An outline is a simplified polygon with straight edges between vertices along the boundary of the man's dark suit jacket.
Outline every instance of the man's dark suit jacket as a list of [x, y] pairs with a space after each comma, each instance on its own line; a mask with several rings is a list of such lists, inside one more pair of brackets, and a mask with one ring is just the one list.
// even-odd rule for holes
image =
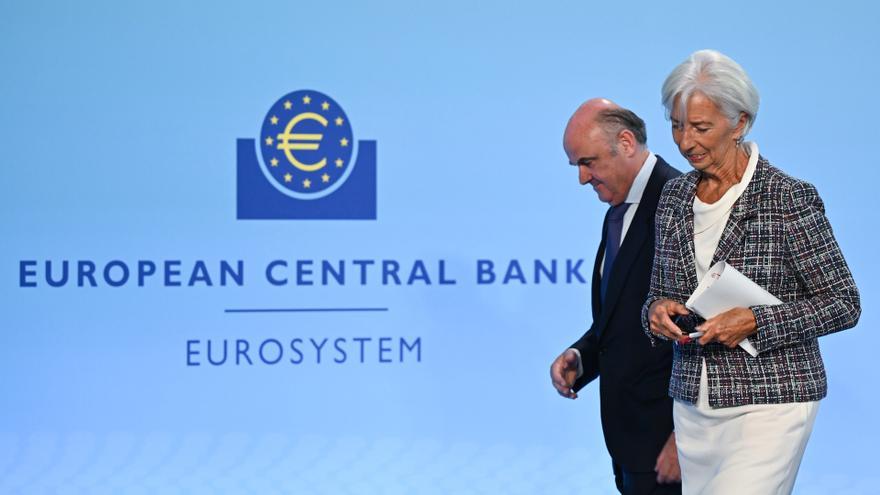
[[673, 430], [672, 401], [668, 394], [672, 357], [671, 343], [663, 342], [653, 347], [642, 330], [641, 309], [648, 293], [655, 246], [655, 213], [662, 188], [666, 181], [681, 174], [657, 155], [657, 161], [639, 203], [638, 207], [621, 245], [612, 269], [604, 303], [600, 301], [601, 266], [605, 250], [607, 215], [603, 226], [602, 241], [597, 252], [592, 281], [592, 326], [572, 347], [580, 352], [584, 373], [573, 385], [578, 390], [594, 379], [600, 377], [601, 418], [606, 444], [613, 461], [629, 472], [652, 472], [661, 449]]

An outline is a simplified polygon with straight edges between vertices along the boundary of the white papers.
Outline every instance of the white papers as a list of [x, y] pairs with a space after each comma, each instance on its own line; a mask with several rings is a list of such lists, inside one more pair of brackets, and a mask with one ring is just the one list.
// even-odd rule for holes
[[[725, 262], [721, 261], [711, 267], [685, 305], [689, 309], [705, 319], [711, 318], [721, 313], [737, 307], [748, 307], [758, 305], [775, 305], [783, 303], [777, 298]], [[739, 346], [753, 357], [757, 356], [758, 352], [748, 339], [744, 339]]]

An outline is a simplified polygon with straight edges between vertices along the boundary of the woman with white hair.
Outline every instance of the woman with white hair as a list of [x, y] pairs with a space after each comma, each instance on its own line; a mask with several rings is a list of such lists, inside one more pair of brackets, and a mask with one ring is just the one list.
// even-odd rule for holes
[[[641, 316], [648, 336], [676, 340], [669, 394], [674, 398], [674, 425], [685, 494], [790, 494], [817, 413], [819, 400], [826, 396], [827, 383], [817, 337], [855, 326], [861, 311], [858, 291], [824, 212], [824, 205], [813, 185], [785, 174], [760, 155], [757, 143], [743, 141], [757, 115], [760, 96], [745, 71], [731, 58], [710, 49], [693, 53], [668, 76], [662, 88], [662, 100], [672, 124], [673, 140], [694, 170], [668, 182], [661, 197], [656, 216], [656, 251], [649, 294]], [[780, 299], [782, 304], [735, 308], [702, 322], [683, 306], [712, 265], [722, 260]], [[755, 358], [737, 345], [747, 337], [757, 350]], [[689, 343], [686, 334], [695, 330], [702, 332], [700, 339]]]

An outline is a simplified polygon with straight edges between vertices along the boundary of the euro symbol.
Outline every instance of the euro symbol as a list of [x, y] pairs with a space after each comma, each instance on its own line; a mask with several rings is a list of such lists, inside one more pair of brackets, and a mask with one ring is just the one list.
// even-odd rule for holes
[[299, 161], [294, 155], [293, 150], [318, 150], [323, 134], [295, 133], [291, 132], [297, 124], [304, 120], [313, 120], [319, 122], [322, 126], [327, 127], [328, 121], [322, 116], [318, 114], [310, 112], [305, 112], [297, 115], [289, 121], [283, 133], [276, 136], [280, 143], [276, 146], [278, 150], [283, 150], [287, 158], [296, 168], [305, 172], [311, 172], [322, 169], [326, 164], [326, 157], [321, 159], [319, 162], [311, 164], [305, 164]]

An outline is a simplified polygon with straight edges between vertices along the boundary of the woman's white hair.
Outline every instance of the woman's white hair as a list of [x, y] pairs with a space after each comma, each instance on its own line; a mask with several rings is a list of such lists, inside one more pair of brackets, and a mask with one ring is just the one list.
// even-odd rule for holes
[[759, 94], [748, 75], [738, 63], [720, 52], [706, 49], [695, 52], [673, 70], [666, 79], [662, 87], [662, 103], [666, 110], [666, 119], [670, 120], [677, 95], [682, 113], [684, 119], [688, 99], [695, 92], [701, 93], [711, 100], [729, 119], [732, 127], [738, 123], [741, 113], [745, 114], [747, 119], [742, 137], [747, 135], [756, 118], [759, 106]]

